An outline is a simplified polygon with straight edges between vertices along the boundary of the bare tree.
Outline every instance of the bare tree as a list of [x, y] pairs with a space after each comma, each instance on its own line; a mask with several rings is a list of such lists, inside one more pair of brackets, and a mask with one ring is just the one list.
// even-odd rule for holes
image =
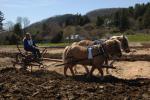
[[11, 31], [13, 30], [14, 24], [12, 21], [7, 21], [4, 25], [6, 30]]
[[26, 17], [24, 17], [23, 19], [22, 17], [22, 22], [23, 26], [22, 24], [23, 28], [23, 33], [27, 32], [26, 31], [26, 27], [30, 24], [30, 20]]
[[21, 17], [17, 17], [16, 22], [17, 23], [19, 23], [22, 27], [23, 18]]
[[25, 16], [22, 20], [23, 24], [23, 28], [25, 28], [30, 24], [30, 20], [26, 17]]
[[23, 31], [23, 35], [24, 34], [26, 30], [24, 29], [30, 24], [30, 20], [26, 17], [17, 17], [17, 18], [16, 22], [20, 24]]

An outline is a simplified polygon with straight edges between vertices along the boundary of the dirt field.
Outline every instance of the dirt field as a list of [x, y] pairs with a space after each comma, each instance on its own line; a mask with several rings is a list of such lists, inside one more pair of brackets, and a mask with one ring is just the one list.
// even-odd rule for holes
[[[142, 47], [138, 48], [132, 48], [132, 53], [128, 54], [124, 54], [124, 56], [129, 58], [115, 63], [114, 62], [114, 66], [116, 66], [116, 69], [110, 70], [108, 71], [111, 73], [107, 74], [105, 73], [105, 76], [103, 80], [100, 78], [100, 75], [97, 70], [94, 72], [94, 76], [91, 78], [87, 78], [85, 74], [85, 69], [81, 66], [77, 65], [77, 70], [78, 72], [75, 77], [72, 77], [69, 70], [68, 71], [69, 77], [64, 77], [63, 72], [63, 66], [57, 67], [55, 67], [55, 65], [60, 63], [52, 62], [45, 62], [45, 64], [49, 66], [44, 70], [34, 67], [34, 72], [26, 71], [22, 71], [18, 69], [12, 68], [12, 63], [10, 62], [14, 59], [9, 56], [3, 55], [2, 52], [6, 52], [11, 53], [17, 52], [18, 51], [14, 49], [2, 48], [0, 51], [1, 58], [0, 59], [0, 98], [3, 99], [33, 99], [66, 100], [98, 100], [96, 99], [103, 100], [150, 100], [150, 62], [149, 58], [150, 52], [150, 48], [146, 48]], [[53, 55], [57, 53], [61, 54], [63, 50], [63, 49], [50, 48], [49, 50], [48, 48], [48, 53]], [[6, 57], [2, 57], [2, 55], [4, 56]], [[88, 66], [89, 68], [90, 70], [90, 66]], [[133, 57], [128, 57], [131, 56]], [[104, 71], [105, 72], [105, 68]]]

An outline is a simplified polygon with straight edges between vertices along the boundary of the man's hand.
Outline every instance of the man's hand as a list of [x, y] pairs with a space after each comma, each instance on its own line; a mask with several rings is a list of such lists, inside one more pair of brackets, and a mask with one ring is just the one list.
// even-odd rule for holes
[[32, 46], [33, 48], [37, 48], [37, 46]]

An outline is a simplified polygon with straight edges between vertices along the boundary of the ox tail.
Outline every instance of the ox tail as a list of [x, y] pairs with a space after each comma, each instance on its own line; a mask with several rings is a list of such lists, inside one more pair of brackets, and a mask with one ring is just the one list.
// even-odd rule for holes
[[66, 46], [66, 47], [63, 52], [62, 59], [65, 64], [67, 61], [68, 56], [69, 58], [69, 51], [71, 48], [71, 46]]

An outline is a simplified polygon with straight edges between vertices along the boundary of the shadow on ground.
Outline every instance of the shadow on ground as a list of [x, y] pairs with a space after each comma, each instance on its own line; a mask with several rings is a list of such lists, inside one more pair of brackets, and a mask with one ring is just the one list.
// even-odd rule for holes
[[21, 74], [27, 75], [32, 77], [35, 78], [33, 77], [42, 78], [58, 79], [63, 80], [64, 78], [64, 80], [66, 79], [83, 82], [88, 83], [110, 83], [112, 84], [121, 83], [131, 86], [140, 86], [150, 84], [150, 79], [146, 78], [142, 78], [130, 79], [122, 79], [111, 75], [107, 75], [103, 77], [103, 79], [100, 78], [102, 77], [94, 76], [93, 76], [89, 78], [85, 75], [77, 75], [73, 77], [72, 76], [66, 77], [63, 75], [54, 71], [42, 70], [38, 70], [31, 73], [32, 72], [26, 71], [21, 71], [17, 69], [13, 68], [6, 68], [1, 70], [0, 69], [0, 74], [4, 73], [15, 72]]
[[150, 84], [150, 79], [146, 78], [140, 78], [132, 79], [126, 80], [128, 79], [123, 79], [110, 75], [103, 76], [105, 77], [102, 79], [101, 78], [96, 76], [92, 76], [91, 78], [87, 78], [87, 76], [85, 75], [76, 75], [73, 79], [77, 81], [85, 82], [89, 82], [93, 83], [91, 82], [102, 83], [109, 83], [114, 84], [119, 83], [123, 83], [130, 86], [140, 86]]

